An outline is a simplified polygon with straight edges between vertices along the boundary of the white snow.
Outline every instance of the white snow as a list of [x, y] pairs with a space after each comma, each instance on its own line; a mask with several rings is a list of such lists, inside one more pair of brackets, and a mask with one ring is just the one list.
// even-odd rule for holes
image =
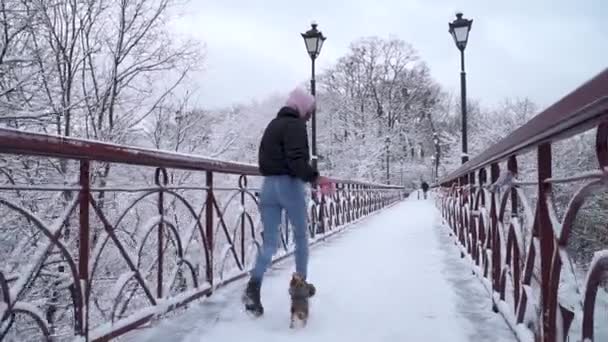
[[[496, 303], [496, 307], [513, 333], [517, 336], [517, 340], [527, 342], [533, 342], [534, 338], [530, 330], [526, 328], [523, 324], [517, 324], [513, 310], [510, 305], [500, 299], [500, 294], [492, 290], [492, 284], [489, 279], [483, 276], [482, 269], [476, 265], [464, 246], [460, 245], [456, 236], [451, 235], [447, 244], [451, 249], [462, 252], [465, 256], [462, 260], [469, 266], [462, 269], [472, 269], [475, 277], [479, 280], [477, 283], [469, 283], [468, 286], [457, 286], [458, 290], [465, 288], [473, 291], [461, 297], [470, 299], [465, 305], [481, 304], [486, 297], [488, 305], [492, 305], [492, 302]], [[492, 341], [492, 335], [505, 336], [510, 335], [504, 330], [500, 333], [496, 333], [503, 326], [496, 321], [496, 317], [492, 317], [491, 324], [483, 323], [477, 318], [473, 320], [478, 322], [482, 325], [488, 325], [480, 330], [480, 333], [485, 335], [483, 341]], [[491, 270], [491, 251], [487, 249], [489, 269]], [[444, 225], [444, 231], [451, 231], [450, 226]], [[534, 304], [534, 297], [529, 295], [529, 302]], [[460, 271], [460, 277], [464, 279], [466, 272]], [[480, 284], [482, 289], [472, 290], [479, 286]], [[489, 315], [484, 317], [489, 320]], [[475, 341], [481, 341], [476, 338]], [[503, 258], [505, 257], [503, 252]]]
[[589, 267], [589, 272], [587, 273], [587, 277], [585, 281], [585, 284], [589, 284], [590, 279], [589, 278], [592, 272], [591, 271], [598, 267], [597, 264], [602, 260], [608, 258], [608, 250], [603, 250], [599, 251], [595, 251], [592, 260]]
[[120, 275], [120, 276], [116, 281], [111, 290], [111, 297], [109, 298], [120, 298], [120, 296], [127, 282], [132, 279], [135, 275], [135, 272], [131, 271], [129, 271]]
[[311, 300], [310, 318], [307, 327], [301, 330], [289, 330], [289, 301], [287, 289], [290, 276], [293, 271], [293, 256], [273, 267], [267, 274], [262, 289], [262, 300], [265, 307], [265, 316], [254, 320], [243, 312], [240, 300], [245, 280], [222, 288], [184, 313], [164, 320], [154, 327], [128, 335], [128, 341], [180, 341], [184, 342], [243, 341], [335, 341], [339, 339], [355, 341], [515, 341], [514, 336], [500, 315], [492, 313], [490, 298], [465, 262], [460, 257], [446, 231], [441, 229], [439, 213], [430, 200], [424, 201], [408, 200], [360, 222], [311, 249], [308, 278], [317, 286], [317, 293]]

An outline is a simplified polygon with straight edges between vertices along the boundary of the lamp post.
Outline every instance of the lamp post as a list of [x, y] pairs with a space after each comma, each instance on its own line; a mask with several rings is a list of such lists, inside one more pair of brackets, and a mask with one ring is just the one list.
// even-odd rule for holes
[[435, 160], [434, 158], [435, 166], [434, 164], [435, 170], [435, 177], [432, 181], [438, 182], [438, 173], [440, 158], [440, 147], [439, 140], [436, 131], [434, 134], [433, 132], [433, 140], [435, 147]]
[[[304, 40], [307, 51], [311, 59], [312, 70], [311, 75], [311, 94], [316, 97], [315, 70], [315, 60], [319, 55], [323, 44], [326, 39], [323, 35], [321, 31], [317, 30], [317, 25], [314, 21], [311, 25], [311, 29], [306, 32], [301, 34]], [[311, 115], [312, 125], [311, 129], [312, 131], [312, 165], [315, 170], [318, 170], [317, 162], [316, 129], [316, 107]]]
[[449, 23], [449, 31], [452, 36], [457, 47], [461, 53], [461, 104], [462, 126], [462, 164], [466, 163], [468, 160], [467, 137], [467, 119], [466, 96], [466, 76], [464, 64], [464, 51], [466, 47], [470, 30], [472, 25], [473, 20], [466, 19], [462, 18], [463, 14], [459, 12], [456, 15], [457, 18], [451, 23]]
[[386, 184], [390, 184], [390, 137], [386, 137], [385, 144], [386, 142]]

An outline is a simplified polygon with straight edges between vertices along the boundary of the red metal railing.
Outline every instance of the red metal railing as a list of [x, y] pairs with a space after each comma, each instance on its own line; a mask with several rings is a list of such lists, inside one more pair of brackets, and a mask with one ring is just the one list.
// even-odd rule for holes
[[[493, 295], [496, 310], [500, 310], [523, 340], [527, 334], [541, 341], [593, 340], [594, 334], [604, 333], [605, 317], [597, 324], [596, 295], [605, 283], [608, 270], [608, 251], [597, 251], [588, 267], [577, 266], [571, 254], [579, 247], [572, 246], [573, 227], [586, 198], [601, 189], [605, 190], [608, 176], [608, 69], [601, 73], [538, 115], [508, 136], [441, 180], [435, 190], [442, 214], [461, 247], [463, 256], [471, 258], [475, 269]], [[571, 155], [559, 155], [555, 148], [561, 144], [572, 144], [571, 137], [581, 138], [581, 133], [596, 129], [595, 142], [598, 169], [575, 174], [571, 171], [559, 169], [560, 177], [553, 176], [559, 170], [553, 165], [565, 159], [573, 159]], [[576, 281], [582, 275], [586, 276], [584, 281]]]
[[[139, 327], [167, 312], [177, 309], [202, 296], [209, 296], [217, 288], [245, 276], [261, 243], [256, 191], [261, 178], [255, 165], [214, 160], [191, 155], [123, 146], [91, 141], [0, 129], [0, 152], [10, 166], [1, 167], [0, 208], [5, 224], [0, 233], [10, 236], [12, 240], [0, 246], [1, 257], [6, 261], [0, 270], [0, 340], [72, 340], [76, 335], [91, 341], [106, 341]], [[309, 229], [311, 245], [339, 231], [346, 225], [405, 197], [404, 188], [335, 179], [337, 191], [331, 196], [317, 195], [315, 190], [310, 205]], [[274, 260], [281, 260], [292, 253], [293, 246], [286, 218], [281, 228], [281, 247]], [[79, 175], [72, 183], [67, 179], [73, 174]], [[49, 182], [57, 173], [66, 175]], [[45, 179], [44, 185], [36, 179]]]

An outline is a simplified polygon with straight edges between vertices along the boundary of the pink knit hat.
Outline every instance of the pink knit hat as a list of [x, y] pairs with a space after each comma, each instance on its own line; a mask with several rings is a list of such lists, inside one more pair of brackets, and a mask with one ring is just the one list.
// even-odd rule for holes
[[315, 105], [315, 98], [310, 94], [303, 89], [299, 87], [297, 87], [290, 93], [286, 102], [285, 105], [294, 109], [298, 111], [301, 117], [305, 118], [310, 115]]

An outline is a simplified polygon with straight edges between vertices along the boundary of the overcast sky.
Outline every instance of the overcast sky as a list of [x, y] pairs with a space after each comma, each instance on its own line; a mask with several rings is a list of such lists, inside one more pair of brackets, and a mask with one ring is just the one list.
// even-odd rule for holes
[[263, 98], [276, 92], [285, 92], [297, 84], [309, 80], [310, 62], [300, 33], [308, 30], [313, 19], [327, 38], [318, 61], [320, 70], [329, 66], [347, 51], [348, 45], [359, 37], [375, 35], [386, 38], [392, 35], [411, 43], [430, 68], [434, 78], [447, 89], [459, 94], [459, 54], [448, 32], [448, 22], [453, 20], [455, 11], [462, 11], [465, 17], [474, 20], [466, 53], [468, 96], [481, 100], [482, 105], [491, 105], [506, 97], [527, 96], [544, 108], [608, 66], [608, 0], [515, 0], [505, 1], [483, 0], [375, 0], [371, 1], [325, 0], [292, 1], [288, 0], [191, 0], [176, 26], [178, 33], [202, 41], [206, 46], [205, 70], [193, 76], [200, 88], [196, 101], [203, 106], [216, 107]]

